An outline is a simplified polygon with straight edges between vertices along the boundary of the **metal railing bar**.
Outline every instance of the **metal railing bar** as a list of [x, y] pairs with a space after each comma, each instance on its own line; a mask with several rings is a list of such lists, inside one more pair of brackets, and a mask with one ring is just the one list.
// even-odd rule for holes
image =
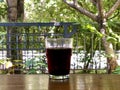
[[46, 26], [44, 27], [49, 26], [65, 26], [74, 25], [76, 23], [74, 22], [51, 22], [47, 23], [35, 22], [29, 22], [31, 23], [24, 22], [20, 23], [22, 22], [11, 22], [13, 23], [9, 22], [5, 22], [7, 23], [0, 23], [0, 26]]

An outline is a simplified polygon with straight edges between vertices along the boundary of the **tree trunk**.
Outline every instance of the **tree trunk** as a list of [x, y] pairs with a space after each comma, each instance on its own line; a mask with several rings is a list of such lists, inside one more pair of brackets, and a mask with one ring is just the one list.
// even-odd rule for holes
[[102, 40], [106, 53], [107, 57], [107, 67], [108, 73], [112, 73], [113, 69], [114, 71], [115, 69], [118, 65], [116, 60], [117, 60], [115, 53], [113, 49], [113, 45], [111, 43], [107, 42], [105, 37], [103, 37]]
[[99, 21], [100, 32], [103, 34], [102, 41], [103, 45], [105, 49], [105, 51], [107, 58], [107, 73], [110, 73], [108, 74], [112, 73], [112, 72], [118, 65], [116, 60], [117, 60], [114, 49], [113, 50], [113, 46], [112, 43], [108, 42], [106, 39], [106, 23], [105, 25], [106, 21], [104, 18], [103, 21], [102, 19], [100, 23]]
[[[19, 66], [17, 61], [17, 66], [16, 64], [16, 60], [22, 60], [22, 51], [18, 49], [17, 51], [17, 48], [21, 47], [19, 46], [21, 42], [20, 43], [19, 29], [16, 27], [8, 27], [7, 32], [7, 58], [10, 58], [13, 63], [14, 67], [15, 67], [14, 72], [14, 73], [18, 74], [16, 73], [21, 73], [20, 68], [20, 64]], [[24, 6], [23, 8], [24, 4], [24, 0], [5, 0], [7, 1], [8, 9], [8, 18], [9, 22], [12, 22], [23, 21], [24, 13]]]

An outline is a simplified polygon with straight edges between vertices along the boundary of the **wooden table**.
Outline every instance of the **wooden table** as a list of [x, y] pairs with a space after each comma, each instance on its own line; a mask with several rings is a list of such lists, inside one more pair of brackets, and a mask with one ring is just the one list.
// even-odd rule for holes
[[58, 80], [49, 80], [49, 78], [47, 74], [42, 74], [40, 75], [0, 75], [0, 90], [120, 90], [120, 75], [116, 75], [100, 74], [72, 74], [70, 75], [70, 79], [62, 81]]

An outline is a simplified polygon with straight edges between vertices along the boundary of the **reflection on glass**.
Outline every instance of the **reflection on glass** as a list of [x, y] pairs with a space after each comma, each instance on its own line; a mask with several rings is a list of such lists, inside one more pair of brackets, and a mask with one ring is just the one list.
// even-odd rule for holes
[[49, 84], [48, 89], [49, 90], [71, 90], [70, 86], [70, 82], [69, 79], [63, 80], [51, 80], [50, 78], [49, 82], [48, 86]]

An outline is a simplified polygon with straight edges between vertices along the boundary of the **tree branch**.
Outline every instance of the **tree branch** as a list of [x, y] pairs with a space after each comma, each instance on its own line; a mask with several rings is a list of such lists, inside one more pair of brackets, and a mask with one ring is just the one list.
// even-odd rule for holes
[[102, 18], [103, 18], [103, 10], [102, 1], [101, 0], [97, 0], [97, 6], [99, 13], [98, 15]]
[[104, 18], [104, 10], [102, 5], [103, 5], [101, 0], [96, 0], [97, 2], [98, 14], [98, 21], [99, 23], [103, 23], [104, 21], [103, 22]]
[[8, 7], [17, 7], [17, 0], [6, 0]]
[[80, 13], [85, 15], [92, 19], [92, 20], [97, 21], [97, 16], [94, 14], [85, 9], [79, 5], [78, 6], [77, 0], [73, 0], [72, 2], [68, 2], [67, 0], [63, 0], [66, 4], [80, 12]]
[[108, 12], [107, 12], [105, 17], [107, 18], [112, 15], [112, 14], [120, 5], [120, 0], [117, 0], [116, 2]]

